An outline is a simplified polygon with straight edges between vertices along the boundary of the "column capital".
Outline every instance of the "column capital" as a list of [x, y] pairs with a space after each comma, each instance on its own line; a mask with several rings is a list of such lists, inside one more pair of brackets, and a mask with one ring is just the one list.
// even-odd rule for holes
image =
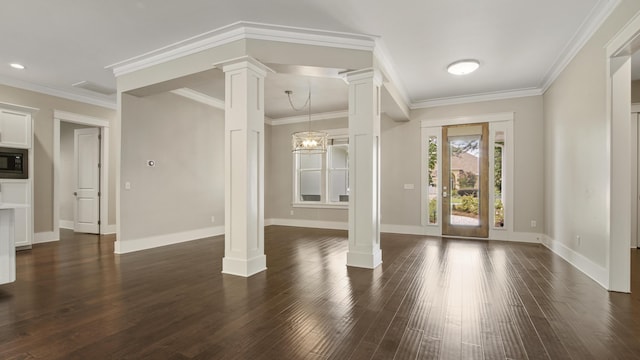
[[226, 72], [246, 68], [248, 68], [264, 76], [265, 76], [269, 73], [274, 73], [276, 72], [256, 59], [252, 57], [247, 55], [241, 57], [230, 59], [214, 64], [213, 66], [220, 69], [224, 72]]
[[373, 79], [373, 82], [377, 85], [381, 85], [383, 78], [382, 73], [378, 69], [372, 68], [366, 68], [340, 73], [348, 84], [359, 80], [368, 79]]

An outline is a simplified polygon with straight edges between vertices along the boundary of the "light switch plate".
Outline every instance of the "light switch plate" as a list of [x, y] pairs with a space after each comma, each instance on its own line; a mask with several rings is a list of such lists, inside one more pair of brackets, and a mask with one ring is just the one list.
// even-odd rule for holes
[[404, 189], [407, 190], [411, 190], [415, 189], [414, 184], [404, 184]]

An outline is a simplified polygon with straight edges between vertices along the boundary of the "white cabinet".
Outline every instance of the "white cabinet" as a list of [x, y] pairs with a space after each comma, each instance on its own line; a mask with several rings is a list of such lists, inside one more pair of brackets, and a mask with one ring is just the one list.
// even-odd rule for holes
[[0, 103], [0, 147], [29, 149], [28, 162], [28, 168], [29, 179], [6, 179], [0, 178], [0, 203], [25, 205], [25, 207], [14, 210], [15, 226], [15, 248], [20, 249], [31, 248], [34, 235], [33, 181], [34, 157], [32, 146], [33, 142], [33, 115], [39, 109], [6, 103]]
[[27, 148], [31, 148], [32, 130], [32, 121], [30, 113], [17, 111], [6, 109], [0, 109], [0, 147]]
[[0, 203], [5, 203], [26, 205], [28, 207], [16, 209], [14, 214], [15, 218], [15, 244], [16, 248], [31, 246], [32, 242], [33, 231], [31, 199], [31, 189], [30, 180], [0, 179]]

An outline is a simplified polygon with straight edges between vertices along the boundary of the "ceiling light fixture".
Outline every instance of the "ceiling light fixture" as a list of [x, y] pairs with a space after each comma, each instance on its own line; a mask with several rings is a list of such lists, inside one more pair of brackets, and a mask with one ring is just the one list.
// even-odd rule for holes
[[296, 108], [293, 103], [291, 97], [293, 92], [289, 90], [284, 91], [287, 94], [290, 105], [296, 111], [300, 111], [307, 107], [308, 107], [308, 130], [306, 131], [296, 132], [292, 134], [292, 153], [312, 154], [325, 153], [327, 149], [327, 142], [328, 134], [325, 132], [311, 130], [311, 91], [309, 90], [308, 98], [304, 105], [300, 108]]
[[472, 59], [468, 59], [464, 60], [460, 60], [452, 63], [447, 67], [447, 71], [451, 74], [456, 75], [464, 75], [469, 74], [473, 72], [479, 68], [480, 64], [478, 60]]
[[25, 66], [21, 64], [17, 63], [11, 63], [10, 66], [15, 69], [22, 70], [26, 69], [25, 68]]

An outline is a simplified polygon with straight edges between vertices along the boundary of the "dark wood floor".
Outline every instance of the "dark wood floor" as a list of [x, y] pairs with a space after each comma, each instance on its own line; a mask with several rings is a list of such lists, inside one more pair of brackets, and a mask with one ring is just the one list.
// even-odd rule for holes
[[[497, 242], [455, 240], [388, 234], [382, 234], [383, 265], [373, 271], [346, 267], [346, 232], [270, 226], [266, 229], [265, 242], [268, 270], [248, 279], [220, 274], [224, 242], [222, 236], [118, 256], [113, 254], [113, 237], [86, 236], [63, 232], [63, 241], [35, 246], [32, 251], [18, 253], [17, 282], [0, 286], [0, 359], [328, 359], [640, 359], [640, 303], [637, 295], [610, 293], [540, 245]], [[638, 277], [634, 275], [634, 289], [638, 289]]]

